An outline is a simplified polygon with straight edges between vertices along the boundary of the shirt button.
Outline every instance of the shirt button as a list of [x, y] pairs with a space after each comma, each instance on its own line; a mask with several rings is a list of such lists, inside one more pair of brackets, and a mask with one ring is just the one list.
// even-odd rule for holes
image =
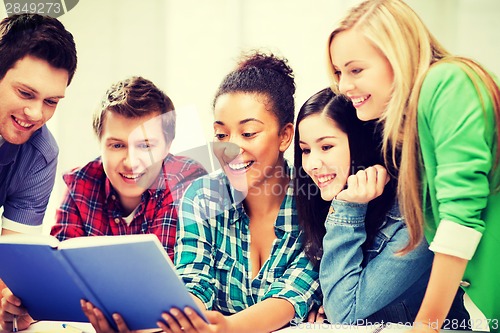
[[116, 218], [114, 219], [115, 223], [118, 223], [116, 224], [120, 223], [121, 219], [120, 218]]
[[470, 282], [466, 281], [461, 281], [460, 284], [461, 287], [468, 287], [470, 286]]
[[112, 200], [116, 200], [116, 196], [114, 195], [112, 195], [111, 198]]

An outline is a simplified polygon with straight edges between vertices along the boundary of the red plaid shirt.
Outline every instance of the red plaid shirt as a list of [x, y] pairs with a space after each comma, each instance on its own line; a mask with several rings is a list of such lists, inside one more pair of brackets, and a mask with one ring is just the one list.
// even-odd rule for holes
[[156, 181], [156, 186], [146, 190], [142, 195], [141, 201], [134, 213], [132, 222], [128, 225], [123, 218], [123, 212], [117, 194], [104, 172], [101, 159], [97, 159], [80, 168], [75, 169], [63, 175], [63, 179], [68, 186], [62, 203], [56, 214], [56, 224], [52, 227], [51, 234], [61, 241], [70, 238], [84, 236], [142, 234], [148, 233], [157, 235], [172, 260], [173, 258], [178, 215], [177, 208], [184, 191], [193, 180], [207, 173], [205, 169], [198, 163], [188, 158], [169, 154], [163, 162], [163, 171]]

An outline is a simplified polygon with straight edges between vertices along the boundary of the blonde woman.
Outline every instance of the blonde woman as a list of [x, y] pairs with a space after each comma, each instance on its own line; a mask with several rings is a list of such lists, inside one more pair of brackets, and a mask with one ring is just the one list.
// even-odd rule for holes
[[446, 317], [458, 288], [462, 286], [486, 317], [491, 331], [498, 331], [500, 312], [500, 266], [491, 264], [496, 254], [500, 253], [500, 198], [499, 143], [500, 93], [498, 85], [489, 72], [473, 60], [452, 55], [439, 44], [412, 9], [401, 0], [368, 0], [352, 8], [330, 36], [328, 45], [329, 69], [334, 82], [333, 89], [347, 95], [352, 101], [360, 120], [379, 119], [384, 125], [383, 150], [387, 160], [399, 169], [398, 193], [402, 211], [407, 222], [410, 239], [402, 254], [415, 248], [426, 237], [435, 256], [426, 293], [415, 321], [415, 331], [433, 331], [441, 328], [460, 329], [468, 323], [445, 321]]

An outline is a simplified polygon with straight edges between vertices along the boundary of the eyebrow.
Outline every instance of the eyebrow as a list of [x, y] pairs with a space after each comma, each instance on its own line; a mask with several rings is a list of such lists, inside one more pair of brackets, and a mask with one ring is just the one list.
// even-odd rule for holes
[[354, 62], [364, 62], [361, 60], [353, 59], [355, 60], [351, 60], [345, 63], [344, 66], [345, 67], [346, 67], [353, 63]]
[[[246, 124], [246, 123], [254, 121], [263, 124], [265, 123], [260, 120], [255, 118], [246, 118], [248, 119], [244, 119], [239, 122], [240, 125]], [[221, 121], [216, 121], [218, 120], [214, 121], [214, 124], [222, 125], [222, 126], [226, 125]]]
[[[335, 136], [323, 136], [325, 137], [321, 137], [315, 140], [316, 143], [318, 143], [326, 139], [336, 139], [339, 137]], [[307, 144], [307, 143], [301, 140], [299, 140], [299, 143], [306, 144]]]
[[107, 140], [105, 141], [117, 141], [121, 142], [125, 141], [119, 138], [109, 137], [105, 139]]
[[[18, 84], [23, 87], [23, 88], [28, 90], [36, 94], [39, 94], [39, 92], [35, 89], [30, 86], [27, 85], [21, 82], [15, 82]], [[47, 98], [56, 98], [61, 99], [65, 97], [64, 95], [60, 96], [52, 96]]]

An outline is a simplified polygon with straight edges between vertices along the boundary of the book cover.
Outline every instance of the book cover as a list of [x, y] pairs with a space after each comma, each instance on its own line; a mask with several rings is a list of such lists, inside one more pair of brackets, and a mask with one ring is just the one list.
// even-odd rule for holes
[[189, 306], [203, 316], [184, 286], [166, 252], [155, 234], [140, 235], [80, 237], [57, 243], [53, 237], [44, 236], [14, 235], [0, 236], [0, 277], [13, 292], [23, 303], [32, 317], [38, 320], [50, 320], [87, 321], [80, 307], [80, 299], [87, 299], [102, 310], [113, 326], [112, 313], [121, 313], [130, 330], [152, 328], [157, 327], [156, 322], [161, 319], [161, 313], [175, 307], [180, 309]]

